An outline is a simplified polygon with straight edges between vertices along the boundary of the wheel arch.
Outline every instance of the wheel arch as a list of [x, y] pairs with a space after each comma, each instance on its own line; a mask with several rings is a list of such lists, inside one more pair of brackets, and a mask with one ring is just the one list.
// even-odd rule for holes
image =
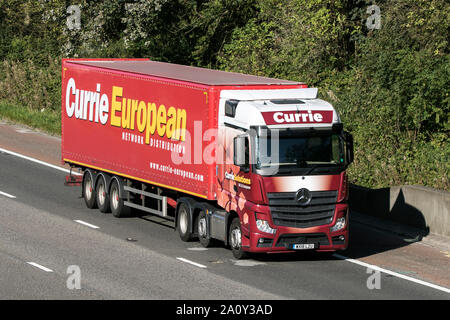
[[225, 234], [226, 238], [225, 241], [225, 245], [228, 246], [229, 244], [229, 233], [232, 222], [235, 219], [233, 218], [238, 218], [240, 219], [239, 215], [236, 211], [232, 210], [228, 212], [228, 213], [226, 216], [226, 230]]

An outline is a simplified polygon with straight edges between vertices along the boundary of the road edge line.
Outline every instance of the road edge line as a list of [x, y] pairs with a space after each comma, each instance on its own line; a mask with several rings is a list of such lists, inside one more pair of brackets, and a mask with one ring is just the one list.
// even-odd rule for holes
[[444, 287], [434, 284], [421, 280], [401, 274], [396, 272], [379, 267], [378, 266], [367, 263], [354, 259], [349, 258], [339, 254], [334, 253], [333, 256], [339, 259], [362, 266], [369, 268], [373, 270], [382, 272], [393, 276], [419, 284], [425, 286], [448, 293], [450, 293], [450, 289], [445, 287]]
[[[2, 148], [0, 148], [0, 152], [6, 153], [23, 159], [40, 164], [54, 169], [62, 171], [68, 173], [70, 173], [70, 170], [39, 160], [22, 154], [15, 152]], [[81, 175], [80, 173], [76, 172], [72, 172], [72, 174], [77, 175]]]

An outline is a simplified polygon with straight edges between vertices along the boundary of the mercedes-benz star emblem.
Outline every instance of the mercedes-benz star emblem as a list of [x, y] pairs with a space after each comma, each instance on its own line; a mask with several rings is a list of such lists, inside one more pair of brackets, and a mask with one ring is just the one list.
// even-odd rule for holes
[[307, 189], [305, 188], [301, 188], [296, 192], [295, 199], [300, 205], [305, 205], [309, 204], [312, 198], [311, 192]]

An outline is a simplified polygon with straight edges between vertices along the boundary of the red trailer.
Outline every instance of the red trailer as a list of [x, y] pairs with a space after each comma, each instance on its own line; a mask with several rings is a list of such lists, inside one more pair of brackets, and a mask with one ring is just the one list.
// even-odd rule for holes
[[274, 252], [306, 249], [323, 250], [345, 249], [348, 244], [348, 217], [346, 169], [352, 160], [352, 138], [344, 132], [338, 114], [330, 104], [317, 98], [317, 90], [302, 83], [138, 59], [64, 59], [62, 65], [62, 162], [83, 169], [82, 192], [87, 206], [120, 217], [129, 214], [131, 208], [173, 219], [182, 239], [186, 241], [196, 238], [205, 246], [210, 245], [212, 239], [219, 239], [230, 245], [236, 258], [242, 258], [246, 252]]

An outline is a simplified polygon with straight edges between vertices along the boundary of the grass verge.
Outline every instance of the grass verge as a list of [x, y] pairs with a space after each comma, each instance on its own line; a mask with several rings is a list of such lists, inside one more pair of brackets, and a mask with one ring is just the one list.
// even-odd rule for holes
[[21, 106], [17, 106], [13, 104], [5, 102], [0, 102], [0, 118], [4, 118], [18, 123], [24, 124], [30, 127], [41, 130], [54, 135], [61, 135], [61, 120], [60, 113], [58, 112], [48, 110], [48, 109], [42, 112], [37, 110], [30, 109], [26, 107]]

